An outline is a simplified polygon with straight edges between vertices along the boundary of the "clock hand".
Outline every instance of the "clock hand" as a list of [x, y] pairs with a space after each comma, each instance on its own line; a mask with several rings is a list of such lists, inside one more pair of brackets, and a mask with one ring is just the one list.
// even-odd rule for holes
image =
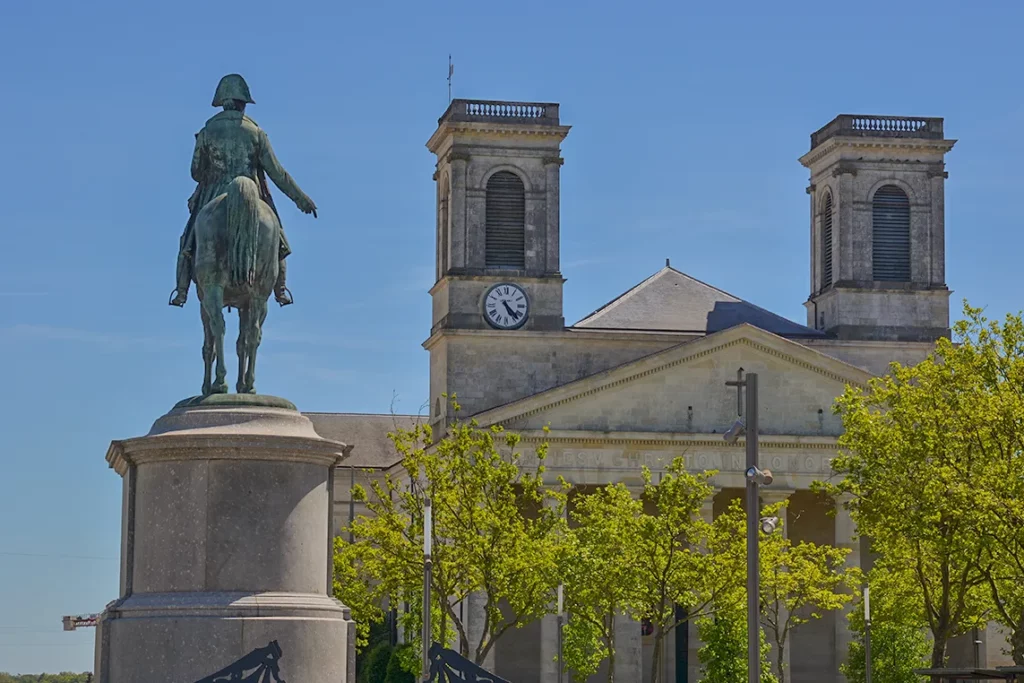
[[503, 306], [505, 307], [509, 314], [515, 320], [517, 320], [519, 316], [518, 312], [514, 311], [509, 305], [506, 301], [502, 301]]

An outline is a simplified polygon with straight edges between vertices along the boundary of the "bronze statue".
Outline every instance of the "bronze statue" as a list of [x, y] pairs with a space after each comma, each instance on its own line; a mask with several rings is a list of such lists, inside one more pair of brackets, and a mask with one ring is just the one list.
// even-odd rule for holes
[[[245, 114], [246, 105], [254, 103], [244, 78], [234, 73], [221, 79], [212, 102], [224, 110], [210, 119], [196, 137], [191, 173], [198, 185], [189, 202], [190, 217], [180, 243], [177, 271], [177, 285], [169, 304], [183, 307], [191, 281], [195, 280], [205, 334], [203, 353], [205, 368], [203, 395], [227, 392], [223, 351], [224, 324], [223, 306], [238, 308], [240, 317], [239, 336], [236, 346], [239, 359], [239, 371], [236, 392], [255, 393], [254, 382], [255, 358], [271, 292], [282, 307], [293, 302], [285, 280], [285, 258], [291, 253], [266, 182], [265, 175], [305, 213], [316, 215], [317, 207], [279, 164], [265, 132]], [[217, 375], [210, 378], [214, 361]]]

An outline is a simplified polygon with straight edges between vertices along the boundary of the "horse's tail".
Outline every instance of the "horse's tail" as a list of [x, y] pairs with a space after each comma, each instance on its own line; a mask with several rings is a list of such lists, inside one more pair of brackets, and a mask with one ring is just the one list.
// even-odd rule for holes
[[261, 199], [255, 181], [245, 176], [240, 176], [233, 179], [228, 187], [226, 199], [228, 243], [228, 262], [229, 278], [232, 286], [251, 285], [255, 282], [257, 250], [259, 235], [259, 211]]

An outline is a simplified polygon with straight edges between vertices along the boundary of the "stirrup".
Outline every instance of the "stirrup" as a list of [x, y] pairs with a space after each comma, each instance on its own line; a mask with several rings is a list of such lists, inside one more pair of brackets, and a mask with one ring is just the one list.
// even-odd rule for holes
[[185, 294], [183, 299], [180, 303], [176, 303], [175, 300], [180, 294], [180, 290], [176, 287], [171, 293], [168, 302], [169, 305], [180, 307], [183, 307], [187, 300], [187, 291]]
[[279, 304], [282, 307], [293, 304], [294, 300], [291, 292], [287, 287], [283, 287], [274, 291], [275, 299]]

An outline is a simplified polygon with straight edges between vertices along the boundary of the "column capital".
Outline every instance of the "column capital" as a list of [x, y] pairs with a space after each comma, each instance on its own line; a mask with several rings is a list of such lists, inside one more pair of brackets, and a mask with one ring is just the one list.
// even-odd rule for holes
[[796, 491], [791, 489], [761, 489], [759, 493], [760, 496], [763, 501], [768, 504], [774, 504], [787, 501]]

